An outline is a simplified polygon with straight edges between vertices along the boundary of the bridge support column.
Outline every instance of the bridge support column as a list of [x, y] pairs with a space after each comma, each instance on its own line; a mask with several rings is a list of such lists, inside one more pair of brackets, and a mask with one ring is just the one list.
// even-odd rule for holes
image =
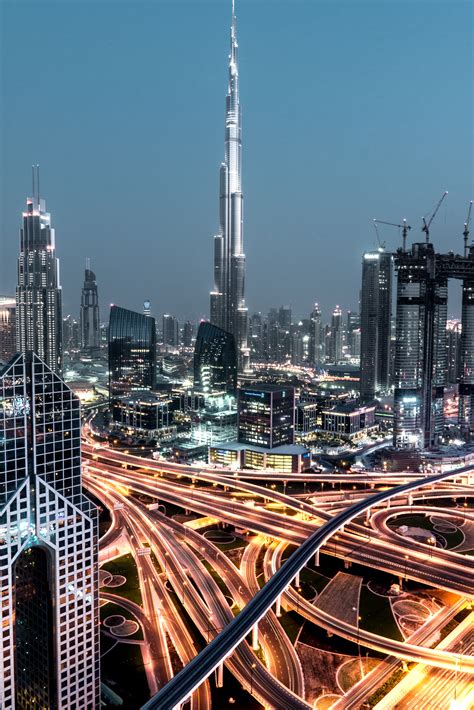
[[318, 548], [315, 553], [314, 563], [316, 567], [320, 565], [320, 557], [319, 559], [320, 552], [319, 548]]
[[259, 649], [258, 630], [258, 624], [257, 622], [252, 629], [252, 646], [253, 650], [257, 650]]
[[408, 496], [408, 505], [411, 506], [413, 505], [413, 497], [412, 493], [409, 493]]
[[388, 498], [387, 501], [387, 509], [389, 509], [391, 507], [390, 502], [390, 498]]
[[217, 679], [216, 684], [218, 688], [222, 688], [224, 685], [224, 676], [223, 678], [224, 672], [224, 666], [223, 662], [218, 666], [217, 673]]
[[368, 508], [366, 511], [366, 521], [369, 522], [371, 517], [371, 508]]
[[298, 571], [295, 577], [295, 586], [298, 587], [300, 586], [300, 575], [299, 571]]
[[280, 617], [281, 615], [281, 595], [279, 595], [276, 600], [275, 611], [277, 617]]

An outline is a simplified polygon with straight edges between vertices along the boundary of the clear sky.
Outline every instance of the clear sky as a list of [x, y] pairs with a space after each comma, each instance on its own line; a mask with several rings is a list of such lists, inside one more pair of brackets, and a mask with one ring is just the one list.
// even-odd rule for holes
[[[213, 264], [212, 237], [218, 225], [218, 168], [222, 159], [230, 13], [230, 0], [142, 0], [46, 1], [3, 0], [0, 4], [1, 34], [1, 93], [0, 292], [14, 292], [20, 215], [31, 185], [31, 163], [41, 164], [41, 189], [54, 221], [66, 312], [78, 313], [85, 256], [89, 256], [98, 279], [101, 303], [137, 308], [150, 297], [155, 315], [170, 311], [182, 318], [207, 316]], [[398, 221], [407, 216], [418, 239], [422, 216], [432, 208], [446, 188], [450, 193], [430, 231], [437, 248], [460, 250], [468, 202], [473, 196], [473, 2], [454, 0], [237, 0], [243, 132], [244, 245], [247, 257], [247, 301], [250, 313], [289, 303], [300, 317], [308, 314], [317, 300], [327, 316], [336, 303], [347, 309], [357, 305], [363, 250], [376, 246], [372, 217]], [[387, 227], [382, 234], [391, 248], [398, 246], [398, 231]]]

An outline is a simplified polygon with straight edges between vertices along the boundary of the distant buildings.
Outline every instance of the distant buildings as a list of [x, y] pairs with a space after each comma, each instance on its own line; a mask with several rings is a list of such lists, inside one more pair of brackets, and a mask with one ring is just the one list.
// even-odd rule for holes
[[194, 338], [194, 324], [188, 320], [184, 323], [183, 327], [182, 340], [182, 344], [184, 348], [188, 348], [192, 347]]
[[323, 329], [321, 315], [321, 311], [318, 304], [316, 302], [310, 316], [310, 365], [317, 369], [321, 368], [324, 363], [324, 342]]
[[98, 588], [98, 525], [96, 508], [84, 494], [81, 485], [81, 450], [79, 401], [59, 377], [35, 354], [30, 351], [16, 356], [0, 372], [0, 397], [2, 404], [0, 423], [1, 458], [0, 479], [0, 504], [3, 514], [0, 530], [0, 706], [6, 710], [16, 708], [52, 708], [74, 710], [79, 707], [100, 708], [100, 666]]
[[234, 336], [220, 328], [208, 322], [201, 322], [197, 333], [194, 354], [194, 387], [195, 391], [205, 395], [212, 395], [228, 393], [235, 393], [237, 382], [237, 356]]
[[55, 250], [55, 235], [52, 227], [50, 214], [46, 212], [45, 201], [39, 197], [39, 174], [36, 179], [36, 191], [34, 182], [34, 196], [27, 199], [27, 207], [23, 215], [23, 225], [20, 231], [20, 252], [18, 260], [18, 283], [16, 292], [17, 312], [17, 351], [24, 353], [31, 350], [37, 353], [55, 373], [62, 370], [62, 322], [61, 289], [59, 278], [59, 265]]
[[249, 361], [248, 336], [248, 316], [245, 304], [245, 255], [243, 249], [243, 198], [241, 180], [241, 112], [239, 96], [238, 47], [236, 29], [236, 18], [234, 13], [232, 17], [229, 63], [229, 78], [226, 102], [225, 137], [225, 158], [220, 169], [220, 219], [219, 232], [214, 238], [214, 289], [210, 295], [210, 322], [234, 335], [239, 369], [246, 370]]
[[95, 273], [86, 267], [81, 299], [80, 318], [81, 346], [84, 353], [94, 356], [98, 355], [100, 348], [100, 330], [99, 309], [98, 292]]
[[360, 353], [361, 377], [360, 388], [361, 399], [366, 402], [372, 401], [376, 395], [388, 391], [390, 384], [390, 359], [391, 313], [393, 258], [392, 254], [381, 250], [364, 253], [362, 270], [361, 308]]
[[329, 335], [329, 345], [327, 353], [328, 357], [328, 361], [335, 364], [339, 364], [342, 360], [343, 356], [343, 350], [344, 334], [342, 318], [342, 312], [339, 306], [336, 306], [332, 314]]
[[113, 305], [110, 310], [108, 351], [109, 367], [109, 383], [110, 397], [114, 397], [119, 395], [130, 394], [133, 390], [154, 389], [156, 382], [156, 327], [154, 318]]
[[179, 324], [177, 320], [174, 316], [168, 314], [164, 314], [162, 322], [162, 334], [163, 346], [174, 349], [178, 348], [179, 342]]
[[13, 355], [17, 352], [16, 333], [16, 300], [14, 297], [0, 296], [0, 363], [7, 363]]

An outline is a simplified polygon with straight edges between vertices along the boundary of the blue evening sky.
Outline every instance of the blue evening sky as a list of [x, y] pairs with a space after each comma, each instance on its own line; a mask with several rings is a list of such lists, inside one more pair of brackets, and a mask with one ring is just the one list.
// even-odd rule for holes
[[[78, 313], [85, 256], [89, 256], [97, 274], [102, 305], [114, 302], [135, 309], [150, 297], [155, 315], [167, 312], [194, 319], [208, 314], [208, 293], [212, 286], [212, 238], [218, 223], [218, 168], [223, 156], [223, 126], [231, 0], [133, 0], [32, 2], [3, 0], [0, 4], [1, 92], [0, 292], [14, 292], [20, 215], [31, 184], [31, 163], [41, 164], [41, 188], [53, 217], [60, 260], [65, 312]], [[407, 216], [418, 240], [422, 216], [432, 208], [446, 188], [450, 193], [430, 231], [437, 248], [460, 250], [468, 202], [473, 196], [473, 5], [471, 1], [413, 0], [237, 0], [243, 130], [244, 245], [247, 257], [247, 301], [250, 313], [289, 303], [298, 316], [307, 316], [317, 300], [327, 316], [336, 303], [347, 309], [357, 305], [363, 250], [376, 246], [372, 217], [396, 221]], [[391, 248], [398, 246], [397, 229], [386, 228], [382, 234]]]

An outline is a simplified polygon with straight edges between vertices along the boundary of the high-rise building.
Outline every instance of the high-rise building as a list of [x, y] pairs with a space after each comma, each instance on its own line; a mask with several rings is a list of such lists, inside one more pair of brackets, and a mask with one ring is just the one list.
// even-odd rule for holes
[[111, 397], [128, 394], [134, 390], [147, 389], [154, 389], [156, 384], [156, 326], [154, 318], [113, 305], [110, 310], [109, 330], [108, 335], [109, 379], [109, 389]]
[[14, 297], [0, 296], [0, 363], [7, 363], [17, 351], [16, 338], [16, 300]]
[[183, 327], [182, 338], [182, 346], [188, 348], [192, 347], [194, 335], [194, 326], [192, 322], [188, 320], [184, 323]]
[[316, 302], [310, 316], [310, 364], [315, 368], [320, 368], [324, 361], [324, 340], [322, 323], [321, 318], [321, 311], [318, 304]]
[[249, 361], [248, 336], [248, 315], [245, 303], [245, 255], [243, 249], [243, 199], [241, 177], [241, 111], [239, 95], [238, 48], [236, 29], [236, 18], [233, 5], [230, 39], [229, 80], [226, 101], [225, 142], [225, 158], [220, 169], [220, 219], [219, 232], [214, 238], [214, 289], [210, 295], [210, 322], [234, 335], [238, 358], [238, 364], [240, 371], [246, 369]]
[[237, 382], [237, 359], [234, 336], [211, 323], [202, 321], [197, 332], [194, 355], [194, 390], [205, 395], [215, 395], [227, 393], [235, 393]]
[[163, 332], [163, 345], [172, 348], [177, 348], [179, 344], [179, 324], [177, 320], [174, 316], [168, 314], [164, 314], [162, 322]]
[[459, 381], [461, 373], [461, 322], [457, 319], [447, 321], [446, 337], [447, 359], [447, 383], [452, 384], [457, 384]]
[[331, 316], [331, 322], [329, 342], [329, 361], [337, 364], [342, 361], [343, 353], [343, 335], [342, 312], [339, 305], [337, 305]]
[[143, 302], [143, 315], [147, 316], [151, 316], [151, 303], [148, 299]]
[[69, 354], [80, 349], [81, 345], [81, 331], [80, 322], [75, 319], [70, 313], [62, 319], [62, 332], [63, 352]]
[[360, 393], [363, 401], [372, 401], [377, 394], [388, 391], [390, 384], [390, 347], [393, 257], [390, 253], [381, 250], [364, 253], [362, 271], [360, 351], [361, 367]]
[[249, 343], [251, 356], [252, 360], [259, 362], [263, 360], [264, 354], [264, 325], [263, 323], [262, 314], [260, 312], [252, 314], [249, 325]]
[[239, 389], [238, 394], [238, 441], [266, 448], [271, 448], [294, 443], [295, 413], [295, 396], [293, 387], [282, 387], [278, 385], [264, 384], [258, 384]]
[[18, 260], [18, 283], [16, 292], [17, 310], [17, 350], [22, 353], [32, 350], [38, 354], [54, 372], [60, 372], [62, 367], [62, 323], [61, 290], [59, 275], [59, 264], [55, 250], [55, 234], [51, 224], [51, 216], [46, 211], [45, 201], [39, 197], [39, 171], [33, 181], [33, 197], [27, 198], [27, 207], [23, 215], [23, 225], [20, 231], [20, 252]]
[[0, 449], [0, 706], [6, 710], [23, 708], [57, 710], [75, 710], [80, 707], [94, 710], [100, 708], [100, 667], [98, 593], [98, 528], [97, 509], [84, 494], [81, 484], [80, 404], [78, 398], [38, 355], [30, 351], [15, 355], [0, 372], [0, 439], [3, 443]]
[[447, 275], [439, 269], [438, 258], [431, 243], [415, 243], [409, 252], [398, 251], [395, 263], [398, 271], [397, 288], [394, 418], [394, 445], [399, 448], [427, 448], [437, 443], [442, 435], [443, 423], [443, 398], [446, 377]]
[[80, 317], [81, 346], [82, 350], [92, 355], [97, 355], [99, 351], [100, 345], [99, 328], [100, 330], [98, 291], [95, 273], [91, 271], [88, 263], [85, 273], [84, 283], [82, 291]]

